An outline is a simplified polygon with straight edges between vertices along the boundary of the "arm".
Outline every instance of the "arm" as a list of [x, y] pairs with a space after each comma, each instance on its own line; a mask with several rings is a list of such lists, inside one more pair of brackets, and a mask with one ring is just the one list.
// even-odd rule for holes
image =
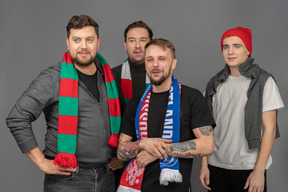
[[38, 146], [32, 128], [32, 122], [36, 120], [41, 114], [44, 109], [52, 103], [58, 101], [58, 96], [54, 96], [58, 93], [55, 93], [58, 85], [59, 90], [59, 83], [57, 83], [57, 79], [52, 70], [53, 69], [49, 69], [44, 71], [31, 83], [29, 87], [18, 100], [12, 109], [8, 116], [6, 120], [7, 126], [10, 130], [16, 141], [19, 147], [23, 153], [27, 152], [33, 149]]
[[263, 191], [264, 189], [264, 184], [265, 180], [264, 175], [266, 167], [267, 162], [272, 150], [276, 132], [276, 110], [270, 110], [272, 111], [267, 111], [262, 113], [263, 134], [260, 147], [257, 161], [253, 171], [248, 178], [246, 183], [244, 189], [247, 189], [249, 186], [249, 192], [253, 191], [254, 190], [255, 192], [255, 188], [259, 191]]
[[203, 156], [201, 160], [201, 166], [200, 170], [199, 179], [200, 182], [203, 187], [209, 190], [210, 190], [212, 189], [208, 186], [210, 183], [210, 172], [208, 166], [208, 156]]
[[25, 153], [30, 160], [35, 164], [36, 164], [41, 171], [48, 174], [57, 174], [68, 175], [72, 174], [69, 172], [75, 172], [76, 170], [76, 168], [67, 167], [57, 166], [53, 164], [53, 160], [50, 160], [46, 159], [38, 147], [35, 148]]
[[135, 158], [139, 151], [139, 144], [140, 140], [133, 142], [132, 141], [132, 137], [128, 135], [121, 133], [120, 135], [118, 148], [117, 151], [117, 155], [118, 159], [122, 160], [123, 161], [128, 161], [130, 159]]
[[172, 156], [182, 158], [193, 158], [200, 157], [212, 154], [214, 151], [214, 147], [213, 130], [211, 126], [204, 126], [199, 128], [193, 129], [193, 131], [196, 137], [196, 139], [191, 140], [179, 143], [174, 143], [170, 144], [170, 148], [171, 152], [170, 151], [169, 156]]
[[167, 157], [168, 156], [166, 150], [169, 150], [169, 145], [167, 144], [171, 142], [171, 140], [168, 140], [160, 138], [144, 138], [140, 140], [133, 142], [132, 141], [132, 137], [128, 135], [121, 133], [119, 140], [119, 144], [117, 152], [117, 157], [121, 160], [126, 161], [133, 158], [137, 156], [137, 155], [141, 150], [145, 150], [156, 158], [162, 159]]

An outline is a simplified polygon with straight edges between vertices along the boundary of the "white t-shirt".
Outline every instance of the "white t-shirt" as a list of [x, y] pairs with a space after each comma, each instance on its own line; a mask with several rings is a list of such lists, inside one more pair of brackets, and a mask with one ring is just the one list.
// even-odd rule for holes
[[[213, 97], [212, 102], [214, 118], [216, 123], [214, 131], [215, 153], [208, 157], [208, 163], [211, 165], [222, 168], [236, 170], [242, 170], [253, 169], [257, 160], [259, 149], [249, 149], [247, 141], [245, 137], [245, 124], [244, 126], [245, 107], [247, 100], [247, 93], [251, 80], [251, 79], [243, 76], [235, 77], [229, 76], [226, 81], [217, 87], [217, 92]], [[284, 107], [278, 88], [272, 77], [269, 77], [266, 82], [263, 93], [263, 106], [262, 110], [263, 112]], [[272, 163], [271, 154], [265, 168], [268, 169]]]

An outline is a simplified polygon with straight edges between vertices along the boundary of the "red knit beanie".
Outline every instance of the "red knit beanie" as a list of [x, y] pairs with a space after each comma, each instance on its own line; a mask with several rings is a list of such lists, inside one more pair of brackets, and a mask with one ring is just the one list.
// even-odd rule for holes
[[232, 36], [236, 36], [240, 38], [244, 43], [250, 54], [248, 55], [250, 56], [252, 52], [252, 33], [250, 29], [241, 27], [236, 27], [238, 28], [233, 28], [226, 31], [223, 35], [221, 39], [221, 49], [223, 53], [223, 40], [227, 37]]

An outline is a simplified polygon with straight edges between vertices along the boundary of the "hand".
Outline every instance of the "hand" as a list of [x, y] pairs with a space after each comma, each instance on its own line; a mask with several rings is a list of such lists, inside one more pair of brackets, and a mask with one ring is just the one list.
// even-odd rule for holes
[[263, 192], [264, 190], [264, 185], [265, 181], [264, 172], [266, 171], [259, 171], [253, 170], [247, 179], [244, 189], [247, 189], [249, 186], [249, 188], [248, 192]]
[[143, 168], [149, 164], [149, 163], [153, 162], [158, 158], [156, 158], [152, 155], [147, 152], [148, 151], [143, 150], [139, 153], [138, 154], [136, 158], [137, 158], [137, 165], [139, 168]]
[[77, 168], [67, 167], [60, 166], [56, 165], [54, 165], [53, 160], [43, 159], [43, 160], [39, 165], [40, 170], [45, 173], [50, 174], [55, 174], [66, 175], [70, 175], [72, 171], [73, 172], [76, 172]]
[[199, 180], [202, 186], [205, 188], [209, 190], [210, 190], [212, 189], [208, 186], [210, 183], [210, 172], [208, 167], [206, 166], [201, 166], [199, 177]]
[[121, 169], [123, 166], [124, 161], [121, 160], [116, 157], [113, 157], [109, 163], [108, 162], [108, 166], [111, 170], [115, 171], [113, 170]]
[[169, 153], [171, 152], [168, 144], [172, 142], [172, 140], [168, 140], [160, 138], [145, 138], [140, 140], [139, 146], [140, 148], [145, 150], [156, 158], [159, 159], [167, 158]]

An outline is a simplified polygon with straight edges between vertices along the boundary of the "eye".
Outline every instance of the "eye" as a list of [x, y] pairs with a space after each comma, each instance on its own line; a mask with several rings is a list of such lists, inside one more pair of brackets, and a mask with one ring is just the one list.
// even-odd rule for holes
[[228, 49], [228, 47], [229, 46], [225, 45], [223, 46], [223, 50], [226, 49]]
[[88, 38], [87, 41], [88, 42], [93, 42], [93, 39], [92, 38]]
[[76, 43], [80, 42], [80, 39], [76, 38], [72, 40]]
[[134, 39], [130, 39], [129, 38], [128, 42], [132, 43], [136, 41]]
[[145, 39], [141, 39], [140, 41], [145, 43], [146, 42], [148, 41]]
[[238, 44], [237, 45], [236, 43], [235, 48], [240, 48], [242, 46]]
[[153, 61], [153, 59], [148, 59], [145, 61], [149, 63]]

